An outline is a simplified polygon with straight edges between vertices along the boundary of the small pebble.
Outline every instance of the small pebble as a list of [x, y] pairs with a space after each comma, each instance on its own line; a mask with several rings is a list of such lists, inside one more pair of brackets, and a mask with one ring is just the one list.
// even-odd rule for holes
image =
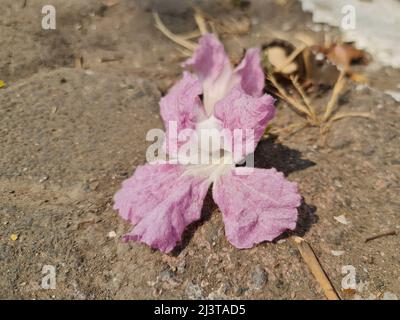
[[17, 234], [11, 234], [10, 239], [12, 240], [10, 241], [14, 241], [18, 240], [19, 235]]
[[339, 215], [341, 216], [334, 216], [334, 219], [338, 222], [342, 224], [348, 225], [349, 223], [349, 222], [344, 215]]
[[382, 300], [398, 300], [398, 297], [394, 294], [390, 292], [385, 292], [383, 296]]
[[346, 251], [338, 250], [331, 250], [332, 255], [336, 256], [340, 256], [344, 254], [345, 252]]
[[47, 176], [43, 176], [39, 181], [39, 183], [42, 183], [48, 180], [50, 178]]
[[252, 282], [253, 284], [256, 289], [260, 289], [267, 283], [268, 279], [268, 275], [264, 268], [262, 267], [263, 266], [257, 265], [254, 270], [252, 274]]
[[199, 299], [203, 299], [203, 292], [200, 286], [191, 282], [189, 282], [186, 287], [185, 289], [185, 293], [188, 298], [197, 300]]
[[116, 232], [114, 231], [110, 231], [108, 234], [108, 238], [111, 238], [109, 239], [114, 238], [116, 237]]

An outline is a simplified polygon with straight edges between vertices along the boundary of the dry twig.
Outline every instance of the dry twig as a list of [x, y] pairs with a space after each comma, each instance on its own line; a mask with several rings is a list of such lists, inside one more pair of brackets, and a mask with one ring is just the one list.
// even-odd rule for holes
[[199, 30], [202, 35], [208, 33], [208, 29], [206, 23], [206, 22], [203, 15], [201, 10], [195, 7], [195, 13], [194, 17]]
[[304, 239], [300, 237], [295, 236], [291, 239], [296, 245], [304, 261], [305, 261], [311, 272], [315, 278], [321, 286], [324, 291], [325, 296], [330, 300], [340, 300], [339, 296], [328, 277], [326, 273], [319, 262], [314, 252], [311, 247]]
[[374, 118], [372, 114], [365, 112], [345, 112], [334, 114], [334, 110], [340, 95], [346, 84], [346, 71], [342, 70], [333, 89], [332, 94], [325, 108], [323, 115], [318, 115], [315, 108], [299, 83], [297, 77], [291, 76], [290, 79], [293, 86], [301, 97], [301, 101], [288, 93], [278, 82], [273, 73], [268, 73], [267, 78], [277, 90], [277, 95], [282, 99], [286, 101], [291, 108], [305, 118], [309, 126], [320, 127], [322, 145], [325, 143], [326, 135], [334, 122], [347, 117], [361, 117], [373, 119]]
[[397, 235], [397, 232], [394, 230], [391, 231], [375, 235], [370, 237], [365, 240], [366, 243], [373, 240], [383, 237], [393, 235]]
[[307, 107], [309, 112], [311, 116], [315, 121], [316, 118], [316, 114], [315, 109], [311, 103], [309, 99], [301, 86], [298, 82], [298, 77], [291, 76], [290, 78], [296, 90], [298, 91], [304, 102], [306, 107]]
[[290, 106], [297, 112], [305, 116], [310, 119], [311, 118], [311, 114], [307, 108], [303, 104], [292, 97], [287, 93], [285, 89], [281, 86], [277, 80], [273, 75], [274, 74], [267, 74], [267, 78], [274, 86], [278, 91], [280, 97], [289, 103]]
[[187, 49], [187, 50], [194, 51], [196, 48], [196, 44], [180, 36], [175, 34], [168, 29], [161, 20], [157, 12], [153, 12], [153, 16], [155, 21], [156, 27], [167, 37], [179, 45]]
[[327, 105], [326, 106], [325, 112], [322, 119], [322, 122], [326, 122], [330, 117], [338, 100], [339, 96], [343, 89], [345, 85], [346, 81], [345, 77], [346, 71], [342, 69], [336, 82], [330, 99], [329, 100]]
[[275, 71], [276, 72], [280, 72], [286, 67], [294, 61], [299, 54], [303, 52], [303, 50], [307, 47], [304, 45], [295, 49], [283, 63], [283, 64], [277, 67]]

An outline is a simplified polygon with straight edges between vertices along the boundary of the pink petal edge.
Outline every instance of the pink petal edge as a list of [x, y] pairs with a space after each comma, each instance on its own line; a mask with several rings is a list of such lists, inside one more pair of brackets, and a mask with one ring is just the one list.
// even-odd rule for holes
[[263, 69], [261, 63], [260, 53], [260, 49], [256, 48], [251, 48], [246, 51], [246, 55], [238, 66], [235, 70], [235, 74], [240, 78], [241, 87], [244, 91], [247, 94], [254, 97], [260, 97], [263, 93], [263, 89], [265, 85], [265, 77]]
[[203, 86], [204, 104], [206, 111], [210, 116], [216, 103], [228, 95], [232, 88], [239, 84], [246, 94], [256, 97], [260, 97], [262, 95], [265, 82], [265, 78], [261, 63], [260, 52], [259, 48], [252, 48], [248, 49], [244, 58], [234, 71], [232, 67], [223, 45], [213, 34], [206, 34], [200, 38], [199, 45], [195, 51], [194, 55], [183, 64], [184, 67], [193, 67], [195, 72]]
[[192, 57], [185, 61], [183, 64], [184, 67], [192, 67], [199, 78], [200, 81], [202, 82], [209, 79], [211, 81], [216, 81], [221, 74], [224, 69], [230, 67], [230, 63], [229, 58], [225, 52], [223, 44], [212, 34], [204, 34], [199, 40], [199, 44], [194, 53]]
[[[204, 109], [201, 100], [199, 96], [202, 92], [201, 85], [196, 76], [184, 71], [183, 78], [172, 87], [167, 94], [160, 101], [160, 113], [165, 125], [165, 132], [164, 149], [167, 153], [176, 154], [178, 148], [186, 142], [189, 138], [185, 141], [178, 141], [178, 137], [180, 132], [185, 129], [195, 129], [199, 117], [204, 117]], [[170, 127], [174, 126], [173, 122], [175, 122], [177, 136], [174, 136], [170, 131]]]
[[188, 59], [183, 65], [185, 67], [192, 67], [202, 84], [203, 90], [203, 100], [205, 109], [208, 115], [212, 114], [213, 108], [216, 102], [223, 98], [229, 91], [233, 87], [235, 79], [233, 75], [233, 71], [228, 57], [221, 42], [212, 34], [206, 34], [200, 38], [198, 46], [192, 58]]
[[195, 177], [184, 175], [184, 168], [178, 165], [164, 164], [149, 164], [138, 167], [132, 177], [124, 181], [122, 187], [114, 196], [114, 209], [118, 210], [121, 217], [135, 225], [132, 231], [123, 237], [125, 241], [132, 240], [141, 242], [166, 253], [170, 252], [181, 239], [184, 229], [191, 223], [200, 219], [202, 206], [210, 184], [205, 178]]
[[295, 230], [298, 213], [297, 208], [301, 202], [301, 198], [298, 192], [296, 183], [290, 182], [285, 179], [282, 173], [276, 171], [276, 169], [253, 169], [252, 173], [245, 175], [241, 171], [248, 168], [236, 168], [228, 174], [220, 178], [213, 186], [213, 198], [218, 205], [223, 215], [226, 236], [230, 243], [240, 249], [253, 247], [256, 244], [266, 241], [271, 241], [287, 230]]
[[[225, 98], [217, 103], [214, 109], [214, 117], [220, 121], [222, 128], [226, 129], [233, 138], [235, 129], [242, 129], [242, 139], [234, 139], [231, 143], [230, 150], [235, 153], [235, 149], [240, 149], [238, 152], [241, 158], [253, 152], [264, 133], [268, 122], [275, 116], [275, 109], [274, 105], [275, 99], [269, 95], [264, 95], [257, 98], [248, 95], [237, 85]], [[246, 153], [246, 143], [250, 144]], [[230, 140], [227, 136], [226, 141]]]

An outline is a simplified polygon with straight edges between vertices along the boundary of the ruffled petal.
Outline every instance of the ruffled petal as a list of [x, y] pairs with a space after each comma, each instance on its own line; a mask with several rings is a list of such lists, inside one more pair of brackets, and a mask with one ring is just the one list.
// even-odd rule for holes
[[282, 173], [278, 172], [274, 169], [252, 169], [251, 173], [247, 172], [248, 168], [236, 168], [229, 173], [219, 179], [213, 186], [213, 198], [218, 205], [222, 213], [225, 226], [225, 232], [229, 242], [238, 248], [251, 248], [256, 244], [265, 241], [271, 241], [287, 230], [291, 230], [295, 229], [298, 214], [296, 209], [300, 204], [301, 198], [297, 190], [297, 184], [286, 180]]
[[132, 231], [123, 238], [127, 241], [132, 240], [139, 241], [165, 252], [170, 252], [181, 239], [184, 229], [191, 223], [200, 219], [203, 201], [211, 182], [205, 178], [187, 175], [183, 166], [167, 164], [148, 164], [137, 168], [133, 176], [123, 182], [122, 189], [118, 191], [114, 197], [114, 209], [118, 210], [121, 217], [135, 225]]
[[230, 67], [230, 63], [229, 58], [225, 52], [223, 44], [212, 34], [206, 34], [200, 38], [198, 47], [196, 49], [193, 56], [184, 62], [184, 66], [190, 66], [194, 68], [194, 70], [201, 81], [208, 79], [215, 81], [221, 74], [224, 68]]
[[203, 89], [203, 97], [204, 105], [208, 115], [212, 114], [213, 107], [217, 101], [221, 99], [226, 95], [236, 82], [233, 76], [233, 71], [228, 57], [225, 52], [223, 44], [212, 34], [206, 34], [200, 38], [198, 46], [192, 58], [188, 59], [183, 65], [192, 67], [202, 83]]
[[198, 118], [204, 118], [204, 109], [200, 97], [202, 90], [201, 84], [196, 76], [184, 71], [183, 78], [171, 88], [167, 95], [162, 98], [160, 102], [160, 110], [161, 116], [164, 121], [166, 131], [166, 135], [164, 145], [164, 149], [167, 153], [177, 155], [177, 149], [189, 139], [178, 141], [179, 133], [185, 129], [195, 129]]
[[255, 97], [259, 97], [263, 94], [263, 90], [265, 83], [265, 78], [263, 70], [261, 65], [260, 50], [257, 48], [252, 48], [247, 50], [246, 54], [242, 61], [239, 65], [235, 70], [235, 75], [239, 76], [241, 87], [245, 93], [251, 96]]
[[217, 103], [214, 109], [214, 117], [219, 120], [224, 131], [224, 137], [228, 144], [228, 150], [234, 153], [234, 157], [235, 161], [240, 161], [247, 155], [253, 152], [264, 132], [268, 123], [275, 116], [274, 98], [269, 95], [264, 95], [258, 98], [248, 95], [237, 85], [225, 98]]
[[239, 84], [246, 94], [256, 97], [262, 96], [265, 80], [264, 73], [261, 65], [260, 50], [256, 48], [252, 48], [247, 51], [245, 57], [237, 68], [233, 71], [231, 64], [222, 44], [213, 34], [206, 34], [200, 38], [199, 44], [192, 58], [188, 59], [183, 65], [193, 67], [203, 86], [204, 104], [207, 114], [211, 115], [215, 104], [226, 96], [230, 92], [232, 88]]

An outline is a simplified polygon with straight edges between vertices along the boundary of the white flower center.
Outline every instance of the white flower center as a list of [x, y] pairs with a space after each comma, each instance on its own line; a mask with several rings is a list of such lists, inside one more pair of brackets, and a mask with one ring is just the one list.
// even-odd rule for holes
[[198, 123], [195, 131], [192, 135], [189, 142], [184, 145], [179, 149], [178, 156], [178, 163], [187, 166], [186, 174], [208, 177], [214, 182], [222, 175], [228, 172], [235, 166], [231, 152], [229, 152], [224, 144], [224, 140], [221, 134], [221, 128], [217, 119], [213, 116], [212, 116]]

